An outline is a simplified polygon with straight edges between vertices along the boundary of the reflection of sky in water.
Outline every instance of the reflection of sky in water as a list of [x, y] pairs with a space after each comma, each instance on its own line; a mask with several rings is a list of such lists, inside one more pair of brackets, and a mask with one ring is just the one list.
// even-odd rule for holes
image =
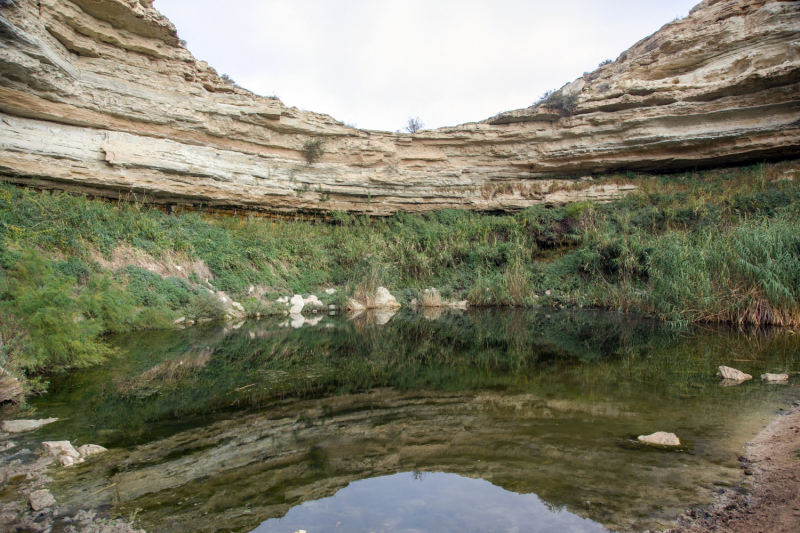
[[299, 530], [306, 530], [310, 533], [345, 532], [404, 533], [428, 532], [433, 533], [464, 533], [469, 532], [494, 533], [583, 533], [606, 532], [605, 527], [566, 511], [550, 510], [535, 494], [518, 494], [507, 491], [484, 480], [466, 478], [454, 474], [436, 473], [413, 474], [403, 473], [390, 476], [362, 480], [352, 483], [332, 497], [305, 503], [290, 510], [283, 519], [271, 519], [261, 524], [253, 533], [292, 533]]

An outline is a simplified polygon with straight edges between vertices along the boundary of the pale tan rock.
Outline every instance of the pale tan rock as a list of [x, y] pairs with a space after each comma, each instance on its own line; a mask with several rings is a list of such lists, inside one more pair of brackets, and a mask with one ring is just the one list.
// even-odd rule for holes
[[49, 419], [31, 420], [7, 420], [0, 423], [0, 429], [5, 432], [10, 433], [19, 433], [33, 431], [38, 429], [44, 426], [58, 421], [58, 418], [47, 418]]
[[638, 439], [641, 442], [651, 444], [667, 446], [680, 446], [680, 440], [674, 433], [660, 432], [653, 433], [655, 434], [639, 436]]
[[294, 295], [289, 302], [291, 306], [289, 311], [290, 315], [300, 315], [302, 311], [305, 306], [305, 301], [301, 295]]
[[[425, 212], [448, 208], [483, 210], [519, 210], [535, 204], [559, 204], [578, 201], [607, 202], [633, 190], [630, 185], [553, 178], [566, 175], [585, 176], [610, 170], [665, 171], [800, 155], [800, 52], [800, 3], [775, 0], [704, 0], [684, 19], [672, 22], [620, 55], [616, 61], [565, 86], [563, 90], [579, 97], [574, 116], [563, 117], [543, 106], [507, 112], [484, 121], [412, 134], [355, 130], [326, 115], [289, 108], [275, 98], [264, 98], [224, 82], [207, 63], [196, 60], [180, 42], [175, 27], [148, 2], [121, 0], [45, 0], [2, 12], [3, 37], [0, 41], [0, 176], [13, 182], [114, 197], [132, 190], [154, 202], [279, 211], [352, 211], [383, 215], [400, 211]], [[324, 155], [312, 166], [304, 159], [303, 143], [318, 136], [326, 139]]]
[[88, 445], [83, 445], [77, 448], [77, 451], [83, 458], [102, 453], [107, 451], [107, 449], [101, 446], [92, 444], [86, 444]]
[[312, 295], [307, 298], [303, 299], [304, 307], [320, 308], [324, 307], [324, 303], [319, 300], [317, 296]]
[[38, 490], [31, 493], [28, 498], [29, 505], [33, 511], [38, 511], [55, 505], [56, 501], [50, 493], [49, 490], [44, 489], [42, 490]]
[[391, 293], [384, 287], [378, 287], [375, 293], [374, 299], [371, 307], [376, 309], [389, 308], [398, 308], [402, 306]]
[[718, 369], [717, 377], [726, 380], [737, 382], [741, 382], [752, 379], [752, 376], [733, 368], [725, 366], [720, 366]]
[[50, 442], [42, 442], [42, 446], [47, 454], [59, 459], [63, 466], [72, 466], [70, 465], [84, 461], [81, 455], [73, 446], [69, 441], [52, 441]]
[[766, 373], [761, 375], [762, 381], [770, 383], [788, 383], [789, 375], [787, 374], [778, 374]]

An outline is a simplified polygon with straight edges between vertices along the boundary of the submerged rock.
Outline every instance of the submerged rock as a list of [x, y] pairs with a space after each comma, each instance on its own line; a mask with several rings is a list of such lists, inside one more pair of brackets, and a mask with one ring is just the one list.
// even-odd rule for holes
[[51, 423], [58, 421], [58, 418], [48, 418], [50, 419], [32, 420], [11, 420], [3, 421], [0, 425], [0, 429], [5, 432], [10, 433], [19, 433], [33, 431]]
[[766, 373], [761, 375], [762, 381], [770, 383], [788, 383], [789, 375], [787, 374], [776, 374]]
[[56, 504], [56, 501], [50, 493], [49, 490], [44, 489], [42, 490], [34, 491], [29, 496], [28, 501], [30, 506], [33, 511], [39, 511], [46, 508], [51, 507]]
[[730, 367], [724, 366], [720, 366], [718, 370], [717, 377], [727, 380], [737, 382], [741, 382], [752, 379], [752, 376]]
[[86, 444], [88, 445], [83, 445], [77, 448], [77, 452], [83, 457], [87, 457], [105, 452], [108, 450], [102, 446], [91, 444]]
[[661, 432], [657, 432], [650, 435], [643, 435], [638, 437], [639, 441], [644, 443], [667, 446], [680, 446], [681, 443], [679, 438], [674, 433]]

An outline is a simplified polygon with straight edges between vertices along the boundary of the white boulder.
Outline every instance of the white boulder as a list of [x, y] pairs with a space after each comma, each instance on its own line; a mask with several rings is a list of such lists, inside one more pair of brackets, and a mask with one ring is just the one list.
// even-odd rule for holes
[[51, 423], [58, 421], [58, 418], [47, 418], [49, 419], [33, 420], [9, 420], [3, 421], [0, 425], [0, 429], [5, 432], [10, 433], [19, 433], [33, 431]]
[[326, 294], [331, 295], [335, 294], [337, 291], [336, 289], [330, 288], [324, 291]]
[[81, 455], [73, 446], [69, 441], [55, 441], [51, 442], [43, 442], [42, 445], [46, 453], [54, 457], [58, 458], [63, 466], [71, 466], [74, 464], [83, 462], [83, 459]]
[[300, 314], [305, 306], [305, 302], [301, 295], [294, 295], [290, 301], [291, 307], [289, 312], [291, 316], [292, 315]]
[[788, 383], [789, 375], [787, 374], [776, 374], [766, 373], [761, 375], [762, 381], [769, 383]]
[[397, 308], [401, 307], [401, 306], [394, 296], [384, 287], [378, 287], [375, 294], [374, 303], [374, 308]]
[[308, 307], [318, 307], [316, 308], [324, 307], [324, 304], [314, 295], [312, 295], [307, 298], [303, 300], [304, 305]]
[[737, 382], [741, 382], [752, 379], [752, 376], [730, 367], [724, 366], [719, 366], [717, 376], [718, 377], [724, 380], [728, 380]]
[[664, 432], [657, 432], [650, 435], [643, 435], [638, 437], [638, 441], [645, 443], [666, 446], [680, 446], [680, 441], [676, 434]]

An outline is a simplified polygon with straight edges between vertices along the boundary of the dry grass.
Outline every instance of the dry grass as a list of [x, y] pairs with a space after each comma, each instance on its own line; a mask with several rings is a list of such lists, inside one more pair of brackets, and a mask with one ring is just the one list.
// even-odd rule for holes
[[435, 308], [444, 307], [448, 305], [446, 301], [442, 299], [440, 292], [434, 288], [425, 290], [422, 301], [422, 306], [428, 308]]
[[121, 242], [114, 249], [109, 259], [97, 250], [90, 252], [91, 259], [95, 261], [105, 270], [116, 271], [127, 266], [136, 266], [165, 277], [171, 277], [188, 278], [193, 274], [202, 280], [214, 280], [213, 274], [206, 264], [201, 260], [191, 260], [184, 254], [168, 250], [163, 253], [161, 258], [157, 259], [152, 255], [125, 242]]

